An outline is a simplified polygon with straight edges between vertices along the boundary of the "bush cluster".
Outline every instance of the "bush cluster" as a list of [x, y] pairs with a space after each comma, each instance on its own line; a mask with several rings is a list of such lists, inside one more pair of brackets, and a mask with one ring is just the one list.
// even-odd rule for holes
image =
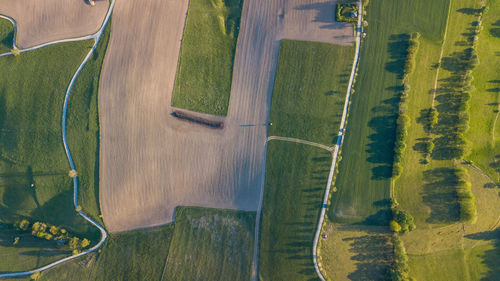
[[31, 234], [36, 237], [48, 240], [59, 241], [57, 240], [62, 240], [69, 243], [70, 248], [74, 254], [79, 253], [82, 249], [87, 247], [90, 245], [90, 241], [85, 238], [81, 239], [75, 236], [71, 236], [66, 229], [52, 225], [47, 223], [39, 222], [34, 222], [32, 225], [28, 220], [24, 219], [15, 224], [18, 230], [25, 231], [29, 231], [31, 228]]
[[393, 169], [392, 173], [394, 178], [399, 177], [403, 170], [403, 169], [400, 163], [402, 160], [403, 154], [406, 148], [406, 142], [408, 134], [408, 128], [410, 120], [409, 116], [406, 113], [406, 105], [409, 88], [409, 76], [413, 70], [415, 65], [416, 55], [419, 45], [420, 34], [417, 32], [409, 34], [408, 46], [406, 56], [404, 70], [402, 82], [403, 90], [400, 97], [398, 112], [398, 117], [396, 123], [394, 150]]
[[387, 280], [394, 281], [412, 281], [416, 279], [409, 277], [409, 271], [408, 259], [406, 251], [403, 243], [396, 234], [392, 237], [393, 253], [393, 261], [387, 272]]
[[411, 231], [415, 229], [416, 227], [413, 216], [411, 216], [408, 212], [401, 210], [397, 208], [393, 208], [392, 211], [393, 218], [390, 222], [390, 227], [393, 232], [402, 233], [406, 233]]

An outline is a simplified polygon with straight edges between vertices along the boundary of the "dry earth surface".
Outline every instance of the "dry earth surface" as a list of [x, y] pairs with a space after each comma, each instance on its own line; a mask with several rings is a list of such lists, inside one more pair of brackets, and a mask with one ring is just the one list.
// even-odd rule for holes
[[106, 1], [96, 1], [96, 5], [92, 7], [83, 0], [0, 0], [0, 14], [6, 15], [12, 17], [16, 21], [18, 29], [17, 40], [17, 46], [23, 49], [51, 41], [88, 35], [96, 32], [100, 27], [105, 17], [109, 3]]
[[103, 68], [99, 92], [99, 102], [101, 133], [100, 158], [100, 201], [106, 227], [113, 232], [163, 224], [173, 221], [175, 206], [184, 205], [251, 210], [257, 209], [263, 184], [265, 158], [266, 126], [280, 39], [286, 38], [328, 42], [348, 45], [353, 44], [353, 26], [334, 22], [334, 1], [316, 0], [245, 0], [244, 4], [234, 68], [231, 99], [227, 117], [217, 117], [225, 122], [224, 130], [216, 130], [179, 120], [171, 116], [172, 109], [170, 105], [183, 29], [188, 5], [188, 0], [149, 0], [145, 1], [117, 1], [113, 16], [111, 38]]

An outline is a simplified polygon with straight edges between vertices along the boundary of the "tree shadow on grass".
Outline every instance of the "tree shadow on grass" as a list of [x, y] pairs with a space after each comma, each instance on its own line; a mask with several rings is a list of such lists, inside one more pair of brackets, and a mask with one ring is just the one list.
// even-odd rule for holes
[[500, 263], [498, 262], [500, 259], [500, 229], [496, 229], [496, 230], [477, 233], [466, 235], [467, 238], [476, 240], [489, 241], [494, 240], [494, 248], [486, 251], [479, 256], [482, 260], [482, 264], [485, 265], [486, 271], [480, 281], [498, 280], [498, 276], [500, 276]]
[[394, 34], [389, 37], [388, 49], [390, 61], [386, 63], [385, 69], [390, 72], [398, 74], [398, 78], [402, 79], [403, 75], [408, 46], [409, 46], [409, 34]]
[[[356, 262], [356, 270], [348, 275], [349, 280], [385, 280], [385, 274], [389, 265], [392, 255], [390, 243], [390, 235], [387, 231], [378, 230], [368, 231], [364, 228], [362, 229], [368, 234], [362, 236], [345, 238], [342, 240], [349, 244], [350, 250], [355, 255], [351, 258]], [[340, 228], [356, 228], [356, 226], [344, 226]]]
[[423, 201], [430, 209], [430, 216], [426, 221], [429, 223], [449, 223], [458, 221], [459, 217], [459, 206], [456, 193], [456, 186], [458, 179], [457, 172], [455, 169], [445, 168], [437, 168], [432, 170], [428, 170], [424, 172], [424, 181], [425, 181], [423, 194]]
[[377, 180], [384, 180], [389, 179], [392, 175], [392, 165], [393, 161], [396, 121], [397, 116], [396, 111], [399, 99], [396, 94], [393, 98], [388, 99], [383, 102], [383, 105], [372, 108], [372, 111], [378, 116], [374, 116], [369, 122], [368, 125], [374, 132], [368, 136], [369, 142], [366, 150], [369, 154], [367, 161], [378, 165], [372, 168], [372, 179]]

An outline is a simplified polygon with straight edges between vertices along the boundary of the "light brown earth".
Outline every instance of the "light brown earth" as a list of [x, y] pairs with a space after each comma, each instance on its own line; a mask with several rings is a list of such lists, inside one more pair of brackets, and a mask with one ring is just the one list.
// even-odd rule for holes
[[100, 201], [106, 227], [113, 232], [164, 224], [172, 221], [175, 207], [181, 205], [190, 205], [247, 210], [257, 210], [263, 185], [265, 157], [266, 127], [280, 39], [303, 39], [341, 44], [353, 44], [353, 29], [351, 25], [333, 22], [334, 1], [316, 0], [245, 0], [236, 54], [230, 105], [223, 130], [216, 130], [178, 120], [171, 116], [170, 104], [188, 0], [150, 0], [145, 1], [117, 1], [113, 17], [111, 38], [103, 68], [99, 91], [100, 97], [99, 104], [101, 129], [100, 162]]
[[109, 3], [108, 1], [95, 1], [96, 5], [92, 7], [83, 0], [0, 0], [0, 14], [6, 15], [12, 17], [16, 21], [18, 29], [17, 40], [17, 44], [19, 48], [27, 48], [51, 41], [88, 35], [96, 32], [100, 27], [105, 17]]

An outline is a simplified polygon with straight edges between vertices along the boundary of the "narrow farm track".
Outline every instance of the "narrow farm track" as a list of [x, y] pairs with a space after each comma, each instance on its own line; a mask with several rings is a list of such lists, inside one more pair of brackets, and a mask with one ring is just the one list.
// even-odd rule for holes
[[339, 151], [342, 144], [345, 132], [347, 115], [349, 107], [349, 102], [352, 90], [354, 78], [359, 61], [359, 57], [362, 29], [362, 16], [363, 12], [362, 1], [359, 0], [358, 5], [358, 19], [356, 31], [356, 36], [355, 40], [356, 48], [355, 54], [348, 86], [344, 106], [337, 142], [332, 153], [332, 162], [323, 200], [320, 216], [315, 235], [313, 247], [313, 260], [316, 272], [321, 280], [326, 281], [319, 267], [317, 260], [317, 251], [318, 243], [321, 232], [328, 203], [329, 195]]
[[[94, 45], [82, 62], [73, 77], [67, 89], [65, 96], [61, 125], [62, 125], [62, 135], [64, 148], [72, 171], [77, 169], [73, 161], [67, 141], [66, 134], [66, 127], [67, 109], [72, 88], [77, 77], [93, 53], [98, 43], [104, 29], [109, 20], [111, 14], [116, 0], [113, 0], [109, 6], [108, 11], [100, 29], [94, 34], [78, 38], [73, 38], [53, 41], [29, 48], [20, 50], [21, 53], [60, 43], [93, 39], [94, 41]], [[59, 260], [44, 266], [27, 271], [19, 272], [1, 273], [0, 278], [19, 277], [31, 275], [36, 272], [40, 272], [46, 270], [63, 263], [80, 257], [97, 250], [102, 246], [107, 238], [107, 232], [101, 225], [93, 220], [80, 210], [78, 214], [97, 228], [98, 228], [101, 233], [101, 240], [94, 246], [76, 255], [70, 256]], [[78, 195], [78, 175], [73, 178], [74, 195], [73, 193], [73, 202], [75, 209], [79, 206], [77, 197]], [[8, 53], [0, 54], [0, 56], [12, 55], [12, 53]], [[15, 34], [13, 38], [16, 38], [17, 29], [14, 29]], [[16, 27], [15, 20], [9, 19], [14, 22], [14, 26]]]
[[325, 145], [300, 139], [287, 137], [273, 136], [269, 136], [266, 141], [277, 140], [292, 142], [299, 143], [313, 146], [330, 151], [330, 152], [334, 151], [334, 147], [330, 147]]

